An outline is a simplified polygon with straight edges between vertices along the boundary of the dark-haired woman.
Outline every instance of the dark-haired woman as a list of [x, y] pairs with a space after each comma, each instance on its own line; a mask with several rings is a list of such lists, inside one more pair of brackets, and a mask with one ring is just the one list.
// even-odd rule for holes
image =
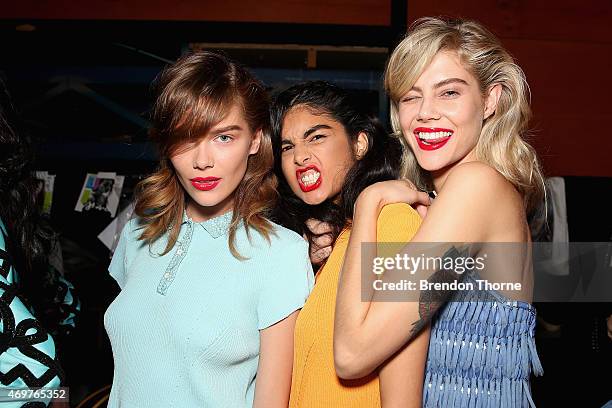
[[[290, 407], [420, 407], [427, 349], [428, 334], [426, 330], [416, 339], [383, 364], [372, 375], [356, 380], [341, 380], [335, 373], [333, 351], [333, 332], [335, 303], [338, 279], [348, 242], [354, 202], [361, 191], [372, 183], [397, 178], [402, 154], [400, 142], [387, 135], [379, 123], [359, 110], [354, 102], [344, 90], [325, 82], [309, 82], [294, 86], [278, 95], [272, 109], [273, 136], [275, 156], [275, 169], [280, 179], [279, 189], [281, 197], [276, 214], [279, 221], [302, 234], [311, 235], [305, 223], [312, 218], [325, 222], [331, 226], [334, 243], [331, 255], [317, 273], [315, 286], [297, 320]], [[378, 219], [378, 241], [403, 242], [410, 240], [420, 224], [420, 216], [406, 203], [386, 207]]]
[[[37, 182], [32, 175], [33, 151], [30, 140], [19, 126], [20, 122], [14, 109], [4, 83], [0, 80], [0, 196], [2, 200], [0, 207], [0, 384], [6, 398], [10, 388], [32, 388], [36, 387], [57, 388], [63, 383], [64, 375], [56, 351], [56, 345], [50, 331], [61, 331], [64, 325], [73, 325], [77, 308], [70, 291], [73, 287], [61, 278], [50, 266], [48, 258], [54, 235], [41, 218], [36, 199]], [[7, 408], [24, 406], [33, 407], [47, 406], [50, 399], [30, 398], [3, 402], [2, 406]], [[70, 305], [62, 304], [62, 299], [56, 299], [59, 287]]]
[[115, 369], [109, 407], [239, 407], [286, 408], [289, 399], [294, 326], [297, 315], [312, 287], [312, 270], [308, 259], [307, 244], [299, 235], [266, 219], [267, 208], [275, 199], [276, 179], [272, 171], [273, 157], [269, 129], [269, 105], [265, 88], [244, 68], [216, 53], [201, 52], [185, 56], [164, 71], [158, 79], [158, 94], [153, 114], [153, 137], [159, 148], [161, 160], [159, 170], [141, 183], [137, 193], [135, 211], [138, 217], [126, 224], [109, 270], [122, 289], [105, 314], [105, 324], [113, 349]]

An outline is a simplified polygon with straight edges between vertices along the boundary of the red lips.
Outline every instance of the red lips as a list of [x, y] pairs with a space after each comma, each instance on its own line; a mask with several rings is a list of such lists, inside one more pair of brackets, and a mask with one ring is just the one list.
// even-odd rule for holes
[[209, 191], [213, 189], [221, 182], [221, 178], [216, 177], [197, 177], [190, 179], [192, 186], [201, 191]]
[[[316, 189], [321, 185], [322, 181], [322, 176], [320, 171], [316, 165], [310, 165], [303, 168], [296, 170], [296, 177], [301, 190], [304, 192], [308, 192], [312, 191]], [[305, 185], [302, 180], [302, 174], [310, 170], [314, 170], [319, 173], [319, 177], [315, 183], [309, 185]]]
[[[422, 150], [430, 151], [440, 149], [449, 141], [451, 137], [454, 132], [450, 129], [440, 128], [431, 128], [419, 127], [414, 130], [414, 134], [416, 138], [417, 142], [419, 146]], [[441, 132], [451, 133], [451, 136], [444, 136], [432, 139], [423, 140], [419, 137], [419, 133], [436, 133]]]

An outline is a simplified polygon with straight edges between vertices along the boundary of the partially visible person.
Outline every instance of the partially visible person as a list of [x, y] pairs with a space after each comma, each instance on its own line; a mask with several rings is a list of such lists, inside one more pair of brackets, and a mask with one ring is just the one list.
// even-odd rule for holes
[[152, 117], [152, 136], [159, 149], [160, 169], [139, 184], [136, 195], [135, 216], [125, 226], [108, 270], [122, 290], [106, 311], [104, 322], [111, 342], [115, 365], [109, 407], [180, 407], [287, 408], [291, 381], [294, 325], [298, 314], [312, 288], [313, 276], [306, 243], [301, 236], [268, 220], [269, 211], [276, 198], [276, 178], [272, 170], [273, 156], [270, 135], [268, 94], [262, 84], [242, 66], [220, 54], [209, 52], [197, 52], [182, 57], [162, 72], [156, 83], [157, 96]]
[[[334, 316], [339, 275], [350, 235], [354, 201], [365, 188], [373, 183], [398, 178], [403, 150], [399, 141], [386, 133], [380, 123], [360, 110], [347, 91], [326, 82], [307, 82], [290, 87], [278, 95], [272, 108], [273, 135], [275, 158], [275, 170], [279, 178], [280, 199], [275, 215], [280, 222], [306, 236], [316, 249], [310, 251], [315, 263], [327, 258], [316, 274], [316, 284], [296, 322], [292, 385], [289, 407], [293, 408], [336, 407], [404, 407], [420, 407], [429, 332], [424, 329], [416, 339], [380, 364], [373, 373], [358, 379], [343, 380], [335, 374], [333, 352]], [[407, 204], [396, 204], [385, 208], [377, 219], [376, 238], [383, 242], [405, 242], [410, 240], [420, 224], [420, 216]]]
[[[362, 258], [362, 243], [376, 241], [376, 220], [386, 204], [400, 202], [415, 203], [421, 194], [402, 181], [385, 181], [366, 188], [356, 200], [352, 232], [340, 279], [335, 324], [335, 356], [337, 373], [344, 378], [354, 378], [368, 373], [403, 347], [432, 321], [423, 399], [425, 407], [533, 406], [530, 390], [530, 376], [543, 374], [534, 339], [536, 312], [531, 303], [532, 291], [531, 239], [527, 219], [543, 198], [543, 178], [535, 151], [524, 139], [530, 114], [524, 74], [498, 40], [480, 24], [470, 21], [425, 18], [417, 21], [390, 57], [385, 76], [385, 84], [390, 97], [393, 128], [408, 146], [405, 173], [422, 190], [435, 190], [436, 196], [412, 241], [423, 245], [408, 244], [400, 253], [400, 257], [420, 257], [444, 260], [445, 267], [416, 269], [410, 273], [421, 289], [411, 294], [418, 296], [419, 302], [379, 302], [379, 292], [362, 302], [361, 268], [371, 260]], [[444, 288], [457, 283], [468, 283], [479, 289], [478, 279], [494, 283], [518, 283], [521, 289], [437, 290], [429, 283]], [[483, 275], [474, 266], [461, 270], [452, 265], [482, 258], [487, 275]], [[388, 267], [385, 278], [396, 273]]]
[[[58, 356], [56, 343], [50, 332], [60, 335], [69, 330], [64, 327], [73, 327], [76, 309], [70, 284], [61, 278], [55, 269], [51, 267], [49, 257], [56, 236], [41, 217], [39, 205], [36, 201], [37, 182], [33, 176], [33, 149], [30, 139], [23, 130], [4, 83], [0, 80], [0, 195], [2, 199], [0, 206], [0, 380], [5, 395], [9, 389], [42, 387], [55, 389], [63, 385], [65, 378]], [[35, 407], [49, 405], [49, 399], [32, 398], [21, 401], [3, 402], [2, 407]]]

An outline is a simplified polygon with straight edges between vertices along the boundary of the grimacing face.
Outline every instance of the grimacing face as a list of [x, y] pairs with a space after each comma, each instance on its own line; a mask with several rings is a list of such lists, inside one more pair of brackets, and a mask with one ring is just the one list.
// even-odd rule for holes
[[224, 119], [218, 123], [194, 143], [189, 143], [182, 146], [169, 158], [177, 174], [179, 181], [189, 197], [187, 205], [187, 213], [196, 222], [205, 220], [222, 214], [230, 210], [233, 205], [234, 193], [246, 173], [249, 156], [258, 152], [262, 136], [260, 131], [252, 132], [239, 105], [234, 104]]
[[310, 108], [298, 105], [294, 107], [285, 115], [282, 125], [281, 157], [283, 174], [295, 195], [309, 205], [317, 205], [328, 199], [334, 199], [340, 192], [347, 174], [357, 159], [355, 151], [363, 151], [363, 145], [367, 146], [367, 138], [365, 134], [360, 134], [354, 148], [343, 125], [328, 115], [314, 113]]
[[480, 137], [484, 120], [493, 114], [500, 94], [500, 85], [493, 86], [483, 98], [477, 79], [463, 65], [458, 54], [452, 51], [440, 51], [435, 56], [430, 65], [425, 69], [409, 92], [400, 98], [398, 105], [399, 120], [402, 132], [422, 168], [433, 173], [443, 171], [457, 164], [475, 160], [475, 149]]

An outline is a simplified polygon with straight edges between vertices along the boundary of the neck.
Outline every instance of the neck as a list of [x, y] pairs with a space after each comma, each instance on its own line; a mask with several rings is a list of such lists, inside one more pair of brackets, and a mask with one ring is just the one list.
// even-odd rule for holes
[[455, 166], [449, 166], [449, 167], [435, 171], [432, 171], [431, 174], [435, 191], [439, 193], [443, 187], [444, 184], [449, 173], [452, 169]]
[[477, 161], [473, 150], [465, 156], [460, 160], [450, 165], [438, 170], [432, 171], [429, 173], [431, 174], [435, 190], [438, 194], [442, 190], [448, 176], [452, 170], [456, 167], [461, 164], [470, 162]]
[[186, 206], [186, 210], [187, 216], [195, 222], [202, 222], [217, 217], [226, 213], [232, 210], [234, 202], [233, 201], [233, 196], [226, 199], [218, 204], [213, 206], [203, 206], [190, 199], [189, 198], [188, 202]]

